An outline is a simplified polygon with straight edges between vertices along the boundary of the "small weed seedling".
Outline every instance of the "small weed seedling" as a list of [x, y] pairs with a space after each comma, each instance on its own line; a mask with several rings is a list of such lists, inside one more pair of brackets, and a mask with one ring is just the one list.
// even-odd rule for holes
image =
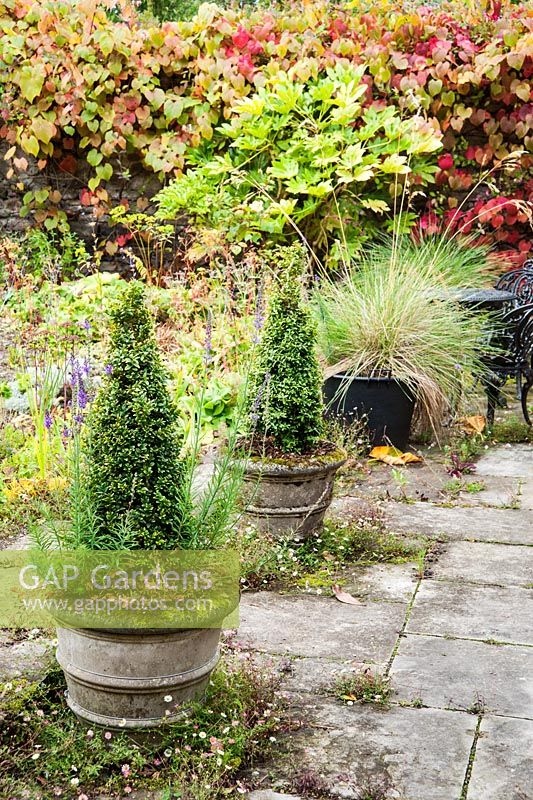
[[480, 716], [484, 714], [486, 710], [486, 702], [483, 696], [478, 692], [476, 692], [474, 699], [471, 705], [466, 709], [467, 713]]
[[408, 479], [406, 474], [404, 470], [397, 468], [391, 468], [391, 476], [400, 491], [400, 501], [407, 503], [411, 503], [414, 501], [408, 495], [406, 490], [408, 486]]
[[389, 679], [368, 667], [357, 673], [347, 676], [341, 676], [335, 684], [333, 688], [332, 692], [335, 697], [348, 705], [352, 705], [355, 703], [368, 703], [385, 706], [389, 706], [389, 701], [393, 691], [390, 686]]
[[465, 483], [464, 488], [468, 493], [473, 494], [477, 494], [485, 489], [485, 483], [482, 481], [472, 481]]
[[463, 483], [461, 479], [457, 477], [455, 477], [445, 483], [442, 487], [443, 491], [456, 497], [463, 488]]

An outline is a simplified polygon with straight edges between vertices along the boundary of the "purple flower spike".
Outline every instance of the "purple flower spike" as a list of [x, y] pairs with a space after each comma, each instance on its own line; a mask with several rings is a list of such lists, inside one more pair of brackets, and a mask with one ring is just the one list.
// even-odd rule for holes
[[109, 364], [106, 364], [104, 368], [104, 371], [106, 375], [111, 375], [113, 372], [113, 366], [110, 362]]
[[46, 411], [45, 413], [44, 420], [44, 424], [46, 429], [49, 430], [51, 429], [53, 421], [52, 418], [50, 411]]
[[87, 331], [88, 331], [91, 329], [91, 325], [89, 321], [87, 320], [85, 320], [81, 323], [81, 327]]
[[77, 396], [77, 404], [79, 409], [82, 410], [86, 408], [88, 401], [88, 396], [86, 390], [81, 384], [78, 389]]
[[264, 306], [264, 286], [262, 282], [259, 287], [257, 296], [254, 323], [255, 334], [254, 337], [254, 344], [258, 344], [260, 339], [260, 332], [263, 327], [265, 319]]
[[255, 423], [259, 420], [259, 416], [258, 412], [266, 389], [269, 383], [271, 376], [269, 372], [266, 372], [264, 378], [264, 379], [258, 391], [251, 408], [250, 415], [251, 420]]
[[80, 363], [77, 358], [71, 358], [71, 384], [73, 389], [78, 387], [80, 383], [82, 383], [83, 379], [82, 375], [82, 371]]
[[212, 316], [209, 310], [206, 326], [205, 338], [204, 353], [204, 361], [206, 365], [209, 365], [212, 361]]

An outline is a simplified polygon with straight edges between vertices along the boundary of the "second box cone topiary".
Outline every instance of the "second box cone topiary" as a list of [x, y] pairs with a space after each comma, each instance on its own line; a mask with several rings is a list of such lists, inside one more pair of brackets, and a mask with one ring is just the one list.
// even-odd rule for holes
[[271, 253], [277, 274], [275, 286], [271, 295], [264, 328], [251, 377], [248, 407], [251, 447], [245, 475], [246, 495], [245, 519], [259, 529], [277, 536], [291, 535], [296, 539], [303, 539], [321, 530], [325, 513], [331, 502], [335, 474], [346, 459], [345, 451], [324, 439], [324, 410], [321, 392], [322, 376], [317, 354], [315, 326], [304, 294], [305, 252], [300, 243], [290, 246], [277, 248]]

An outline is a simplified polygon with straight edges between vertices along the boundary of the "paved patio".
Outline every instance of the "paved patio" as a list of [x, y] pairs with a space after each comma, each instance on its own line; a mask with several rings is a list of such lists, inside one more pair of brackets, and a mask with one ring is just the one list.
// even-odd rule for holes
[[[249, 796], [255, 800], [302, 796], [350, 798], [364, 800], [532, 800], [533, 791], [533, 445], [502, 445], [487, 452], [478, 462], [476, 478], [483, 476], [485, 490], [456, 498], [457, 505], [439, 504], [440, 493], [428, 486], [428, 467], [410, 469], [408, 502], [381, 501], [390, 531], [434, 540], [437, 545], [424, 569], [416, 563], [386, 564], [348, 570], [346, 590], [361, 600], [360, 605], [344, 605], [332, 597], [261, 592], [243, 595], [238, 640], [280, 669], [295, 725], [289, 734], [280, 737], [276, 759], [257, 770], [251, 777], [258, 788]], [[394, 693], [389, 706], [345, 705], [330, 694], [334, 680], [367, 666], [389, 677]], [[38, 635], [18, 641], [6, 633], [0, 636], [0, 676], [39, 673], [50, 654], [50, 644]], [[341, 517], [370, 493], [364, 481], [353, 480], [344, 486], [332, 509]], [[391, 473], [385, 466], [377, 473], [384, 486]], [[410, 501], [431, 491], [434, 502]]]
[[[343, 605], [333, 598], [310, 596], [282, 596], [267, 592], [243, 597], [239, 638], [246, 647], [271, 655], [275, 663], [283, 658], [284, 684], [295, 714], [305, 723], [280, 744], [278, 759], [255, 776], [261, 784], [294, 795], [294, 774], [322, 788], [325, 796], [352, 798], [396, 797], [405, 800], [529, 800], [533, 794], [533, 447], [526, 444], [493, 448], [479, 459], [475, 478], [483, 476], [486, 488], [477, 494], [459, 498], [460, 505], [452, 507], [426, 502], [387, 502], [383, 506], [391, 531], [429, 537], [440, 543], [423, 578], [416, 564], [382, 565], [354, 571], [346, 589], [363, 600], [363, 605]], [[328, 693], [336, 677], [368, 664], [390, 678], [394, 693], [389, 707], [343, 704]], [[333, 507], [337, 515], [365, 493], [365, 486], [355, 483]], [[266, 791], [252, 793], [252, 798], [276, 797]], [[416, 468], [409, 474], [416, 483]]]

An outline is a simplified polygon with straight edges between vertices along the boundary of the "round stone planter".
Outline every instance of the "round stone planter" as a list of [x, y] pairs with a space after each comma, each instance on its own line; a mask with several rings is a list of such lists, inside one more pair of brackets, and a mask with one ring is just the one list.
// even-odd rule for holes
[[84, 722], [116, 730], [153, 728], [179, 717], [181, 704], [202, 695], [208, 683], [210, 675], [217, 663], [220, 629], [138, 630], [115, 630], [58, 628], [57, 659], [65, 674], [68, 688], [67, 702], [72, 711]]
[[325, 458], [306, 464], [281, 463], [265, 460], [252, 460], [247, 463], [244, 477], [246, 502], [243, 520], [250, 522], [259, 530], [268, 532], [275, 536], [291, 535], [296, 539], [304, 539], [322, 529], [325, 513], [331, 502], [336, 471], [346, 462], [346, 453], [339, 449]]

